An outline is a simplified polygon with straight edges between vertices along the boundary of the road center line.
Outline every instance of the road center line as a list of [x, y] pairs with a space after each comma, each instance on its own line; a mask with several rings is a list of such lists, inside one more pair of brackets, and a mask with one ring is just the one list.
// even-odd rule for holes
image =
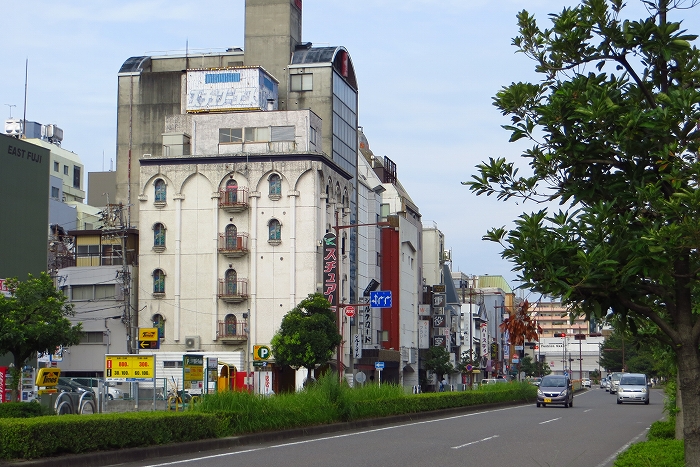
[[557, 418], [541, 422], [538, 424], [544, 424], [549, 423], [553, 421], [559, 420], [562, 418], [560, 417]]
[[476, 441], [470, 442], [459, 446], [455, 446], [451, 448], [453, 449], [460, 449], [460, 448], [479, 443], [493, 439], [500, 437], [498, 436], [500, 435], [495, 435], [490, 437], [489, 437]]

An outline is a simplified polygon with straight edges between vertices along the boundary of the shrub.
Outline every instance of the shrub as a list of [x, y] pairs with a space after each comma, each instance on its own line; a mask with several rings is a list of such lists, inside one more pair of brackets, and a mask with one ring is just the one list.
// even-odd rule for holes
[[36, 417], [50, 414], [50, 410], [36, 402], [27, 403], [25, 402], [9, 402], [0, 404], [0, 418], [25, 418]]
[[645, 442], [633, 444], [624, 452], [619, 455], [612, 467], [685, 467], [684, 454], [684, 447], [683, 440], [654, 440]]
[[672, 417], [668, 420], [662, 420], [654, 422], [651, 426], [649, 432], [647, 436], [647, 440], [670, 439], [675, 439], [675, 417]]

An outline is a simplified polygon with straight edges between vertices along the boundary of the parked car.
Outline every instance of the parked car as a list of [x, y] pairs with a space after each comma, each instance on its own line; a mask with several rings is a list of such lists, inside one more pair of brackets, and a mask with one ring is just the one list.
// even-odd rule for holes
[[538, 388], [536, 407], [546, 407], [547, 404], [561, 404], [565, 407], [573, 407], [573, 387], [570, 379], [563, 375], [548, 375], [543, 377]]
[[501, 378], [485, 378], [487, 379], [482, 379], [480, 383], [481, 385], [494, 384], [501, 383], [505, 383], [509, 382], [505, 379]]
[[619, 381], [617, 392], [617, 403], [621, 404], [624, 402], [642, 402], [647, 405], [649, 404], [649, 383], [645, 374], [637, 373], [623, 373]]
[[[58, 384], [64, 392], [74, 392], [78, 393], [87, 392], [92, 393], [94, 397], [95, 391], [91, 387], [84, 385], [69, 378], [65, 377], [59, 377], [59, 381]], [[70, 391], [67, 389], [70, 388]]]
[[[96, 393], [98, 390], [98, 385], [99, 381], [97, 378], [81, 377], [73, 377], [72, 380], [78, 383], [89, 387]], [[119, 388], [114, 387], [113, 383], [105, 382], [104, 384], [107, 388], [107, 396], [109, 400], [120, 399], [124, 398], [123, 392]]]
[[608, 386], [608, 382], [607, 378], [602, 378], [600, 382], [600, 388], [602, 389], [606, 389], [607, 391]]
[[539, 386], [542, 379], [541, 377], [533, 377], [528, 380], [529, 383], [536, 386]]
[[589, 379], [583, 379], [581, 382], [581, 387], [584, 388], [584, 387], [591, 388], [591, 380]]
[[609, 393], [612, 394], [616, 394], [620, 378], [623, 374], [624, 373], [619, 372], [615, 372], [611, 374], [610, 380]]

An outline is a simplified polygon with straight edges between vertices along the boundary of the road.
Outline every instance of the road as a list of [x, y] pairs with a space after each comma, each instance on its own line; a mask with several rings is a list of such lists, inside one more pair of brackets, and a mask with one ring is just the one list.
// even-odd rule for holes
[[661, 390], [652, 390], [650, 404], [616, 404], [615, 396], [594, 387], [575, 396], [573, 409], [554, 406], [539, 409], [533, 404], [500, 408], [357, 431], [337, 433], [313, 437], [291, 439], [285, 442], [264, 443], [219, 451], [212, 451], [184, 456], [177, 456], [121, 465], [128, 466], [229, 467], [233, 465], [256, 465], [294, 467], [362, 466], [403, 467], [418, 466], [453, 467], [473, 466], [602, 467], [611, 466], [617, 455], [632, 443], [645, 440], [648, 427], [655, 421], [663, 418], [663, 394]]

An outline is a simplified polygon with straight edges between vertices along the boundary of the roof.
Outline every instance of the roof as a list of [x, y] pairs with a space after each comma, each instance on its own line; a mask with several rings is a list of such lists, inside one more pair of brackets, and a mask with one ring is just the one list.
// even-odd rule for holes
[[292, 55], [291, 65], [297, 65], [332, 64], [333, 68], [342, 76], [343, 76], [348, 84], [356, 90], [358, 89], [355, 71], [348, 50], [341, 46], [331, 46], [329, 47], [299, 47]]

